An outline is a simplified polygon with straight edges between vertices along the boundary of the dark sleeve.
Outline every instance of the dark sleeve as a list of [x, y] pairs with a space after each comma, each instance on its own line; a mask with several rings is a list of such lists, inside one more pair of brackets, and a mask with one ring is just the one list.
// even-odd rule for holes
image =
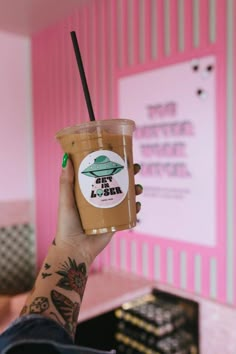
[[32, 314], [18, 318], [15, 322], [13, 322], [7, 330], [0, 335], [0, 354], [115, 354], [115, 350], [109, 351], [102, 351], [90, 348], [87, 348], [73, 345], [73, 341], [70, 335], [56, 322], [49, 318], [39, 315]]
[[[73, 341], [69, 334], [56, 322], [46, 317], [39, 315], [27, 315], [19, 318], [11, 324], [9, 328], [0, 335], [0, 354], [4, 353], [6, 349], [12, 347], [15, 343], [32, 341], [36, 340], [45, 341], [50, 341], [59, 344], [69, 345], [73, 344]], [[44, 351], [43, 354], [47, 354]]]

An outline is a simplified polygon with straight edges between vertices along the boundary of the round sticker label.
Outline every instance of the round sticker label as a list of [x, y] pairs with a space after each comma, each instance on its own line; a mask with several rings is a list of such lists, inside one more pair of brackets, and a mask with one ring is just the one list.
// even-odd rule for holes
[[87, 155], [81, 162], [78, 173], [78, 179], [81, 191], [86, 200], [92, 205], [99, 208], [109, 208], [114, 207], [122, 202], [127, 195], [129, 182], [129, 177], [126, 162], [117, 154], [108, 150], [100, 150]]

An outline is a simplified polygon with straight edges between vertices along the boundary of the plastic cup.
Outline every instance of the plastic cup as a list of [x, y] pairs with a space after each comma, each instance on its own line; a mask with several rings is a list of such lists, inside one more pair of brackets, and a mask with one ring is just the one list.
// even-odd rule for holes
[[135, 128], [135, 124], [132, 120], [124, 119], [111, 119], [90, 122], [63, 129], [56, 133], [56, 137], [60, 144], [64, 152], [68, 153], [72, 161], [75, 172], [75, 196], [80, 215], [83, 228], [87, 235], [99, 234], [132, 228], [136, 225], [136, 211], [132, 143], [132, 136]]

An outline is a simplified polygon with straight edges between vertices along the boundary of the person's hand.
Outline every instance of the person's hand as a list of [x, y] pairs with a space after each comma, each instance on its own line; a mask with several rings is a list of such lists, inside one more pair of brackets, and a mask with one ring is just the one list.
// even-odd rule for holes
[[[62, 169], [60, 180], [60, 187], [59, 204], [58, 217], [57, 232], [55, 242], [57, 246], [65, 248], [72, 247], [80, 253], [84, 258], [88, 265], [90, 265], [98, 254], [104, 249], [111, 239], [114, 233], [111, 232], [98, 235], [91, 235], [87, 236], [83, 231], [78, 210], [75, 202], [74, 191], [74, 171], [72, 163], [70, 159], [68, 159], [66, 167]], [[142, 192], [142, 185], [135, 185], [135, 189], [136, 195], [140, 195]], [[134, 164], [134, 174], [136, 174], [140, 171], [140, 167], [138, 164]], [[141, 203], [136, 201], [136, 211], [139, 212], [141, 208]]]

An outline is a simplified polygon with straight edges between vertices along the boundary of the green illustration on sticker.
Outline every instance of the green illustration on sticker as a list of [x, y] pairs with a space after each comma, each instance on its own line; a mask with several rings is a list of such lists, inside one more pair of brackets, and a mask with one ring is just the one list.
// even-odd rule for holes
[[124, 167], [118, 163], [111, 161], [107, 156], [101, 155], [94, 160], [94, 163], [83, 171], [81, 173], [89, 177], [98, 177], [111, 176], [121, 171]]

